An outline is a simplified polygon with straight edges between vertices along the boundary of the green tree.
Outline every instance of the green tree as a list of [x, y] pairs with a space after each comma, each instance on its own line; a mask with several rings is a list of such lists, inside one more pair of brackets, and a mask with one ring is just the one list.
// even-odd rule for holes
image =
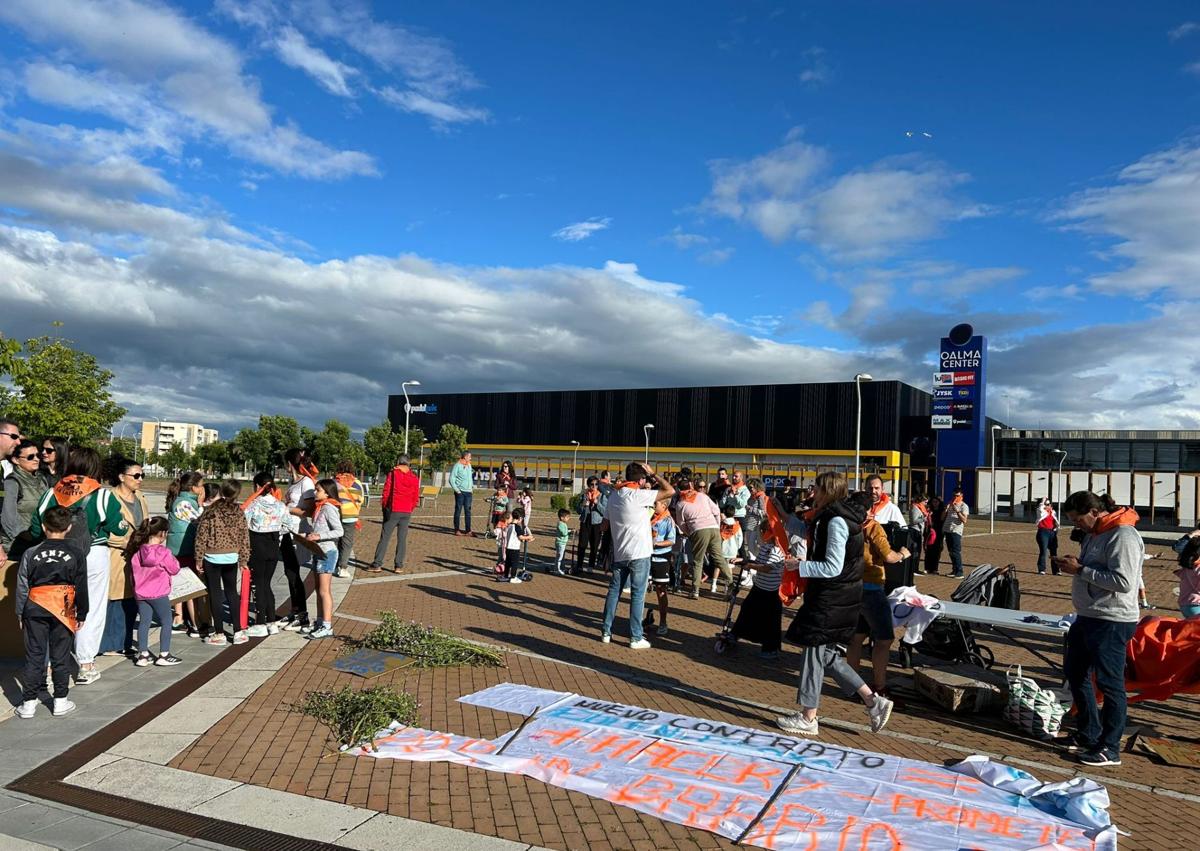
[[260, 417], [258, 430], [267, 437], [269, 444], [269, 450], [267, 463], [275, 467], [280, 467], [284, 465], [284, 453], [289, 449], [303, 446], [300, 427], [297, 421], [291, 417], [276, 415], [264, 415]]
[[[404, 431], [394, 431], [387, 421], [368, 428], [364, 434], [363, 444], [368, 461], [367, 470], [378, 474], [394, 467], [397, 460], [404, 451]], [[417, 465], [416, 460], [420, 453], [420, 447], [425, 441], [424, 432], [419, 428], [414, 427], [409, 430], [409, 450], [414, 469]]]
[[109, 446], [109, 455], [113, 457], [120, 457], [134, 459], [140, 459], [141, 455], [137, 444], [133, 438], [125, 437], [119, 437], [112, 440]]
[[236, 461], [256, 471], [265, 469], [271, 462], [272, 447], [270, 437], [260, 429], [242, 428], [230, 442], [230, 452]]
[[322, 473], [331, 473], [338, 462], [343, 459], [352, 458], [353, 452], [352, 446], [354, 442], [348, 425], [340, 421], [331, 419], [326, 422], [322, 431], [314, 435], [309, 445], [313, 460]]
[[176, 475], [185, 468], [191, 466], [192, 457], [178, 442], [174, 442], [157, 459], [159, 464], [171, 475]]
[[213, 443], [205, 444], [198, 446], [193, 453], [194, 459], [198, 468], [221, 475], [226, 475], [232, 470], [233, 460], [228, 444], [220, 441]]
[[430, 459], [431, 468], [437, 470], [445, 470], [457, 461], [467, 446], [467, 429], [453, 424], [447, 423], [442, 425], [439, 431], [438, 439], [431, 448]]
[[2, 400], [5, 415], [18, 422], [24, 432], [31, 434], [61, 434], [76, 442], [95, 442], [108, 435], [112, 426], [125, 415], [126, 410], [113, 402], [109, 387], [114, 373], [101, 367], [92, 355], [73, 349], [66, 339], [45, 336], [26, 340], [22, 354], [17, 354], [12, 340], [0, 340], [0, 370], [8, 374], [12, 387]]

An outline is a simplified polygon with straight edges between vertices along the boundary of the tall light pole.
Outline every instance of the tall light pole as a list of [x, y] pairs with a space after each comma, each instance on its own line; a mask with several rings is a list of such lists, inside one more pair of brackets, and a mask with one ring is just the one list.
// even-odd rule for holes
[[408, 455], [409, 423], [410, 411], [411, 407], [407, 393], [406, 386], [420, 386], [420, 381], [416, 380], [409, 380], [401, 383], [402, 392], [405, 398], [405, 427], [404, 454]]
[[[1052, 453], [1060, 455], [1058, 471], [1058, 477], [1061, 478], [1062, 474], [1062, 468], [1067, 456], [1066, 450], [1061, 449], [1056, 449], [1052, 450]], [[1061, 524], [1062, 510], [1062, 496], [1061, 492], [1058, 494], [1059, 498], [1057, 501], [1058, 505], [1058, 513], [1059, 521]], [[1057, 478], [1055, 483], [1057, 486]]]
[[654, 424], [645, 424], [643, 428], [645, 437], [645, 455], [644, 462], [648, 465], [649, 449], [649, 440], [650, 442], [649, 432], [655, 428]]
[[994, 534], [996, 491], [996, 483], [995, 479], [996, 473], [996, 434], [1002, 427], [994, 424], [991, 428], [991, 494], [990, 517], [990, 534]]
[[855, 489], [860, 488], [861, 472], [860, 464], [861, 442], [861, 421], [862, 407], [861, 384], [873, 380], [871, 374], [859, 373], [854, 376], [857, 403], [856, 422], [855, 467]]
[[575, 493], [575, 488], [577, 464], [577, 457], [580, 445], [579, 441], [575, 440], [571, 440], [570, 442], [574, 447], [572, 465], [572, 480], [571, 493]]
[[160, 417], [155, 417], [156, 422], [156, 426], [154, 444], [154, 449], [156, 456], [161, 454], [160, 444], [161, 446], [161, 433], [162, 421]]

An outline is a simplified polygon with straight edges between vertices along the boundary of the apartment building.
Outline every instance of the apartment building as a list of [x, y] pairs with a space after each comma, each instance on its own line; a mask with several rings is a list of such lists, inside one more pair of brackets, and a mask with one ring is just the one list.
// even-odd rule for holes
[[193, 423], [148, 421], [142, 424], [140, 446], [144, 451], [163, 453], [174, 443], [178, 443], [185, 451], [192, 452], [199, 446], [214, 443], [219, 439], [218, 431]]

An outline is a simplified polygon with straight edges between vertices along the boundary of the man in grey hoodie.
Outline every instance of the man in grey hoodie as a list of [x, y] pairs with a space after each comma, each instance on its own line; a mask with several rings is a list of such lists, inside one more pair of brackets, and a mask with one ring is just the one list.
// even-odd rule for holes
[[[1117, 506], [1110, 496], [1081, 491], [1070, 495], [1064, 505], [1064, 513], [1083, 534], [1080, 557], [1066, 556], [1054, 560], [1060, 572], [1072, 576], [1072, 601], [1078, 615], [1068, 634], [1065, 664], [1067, 678], [1079, 717], [1078, 731], [1067, 742], [1068, 751], [1077, 752], [1080, 763], [1092, 766], [1120, 766], [1120, 742], [1126, 723], [1125, 657], [1127, 645], [1135, 631], [1139, 617], [1138, 591], [1145, 546], [1135, 527], [1138, 517], [1134, 508]], [[1092, 684], [1092, 675], [1105, 700], [1102, 712], [1098, 709]]]

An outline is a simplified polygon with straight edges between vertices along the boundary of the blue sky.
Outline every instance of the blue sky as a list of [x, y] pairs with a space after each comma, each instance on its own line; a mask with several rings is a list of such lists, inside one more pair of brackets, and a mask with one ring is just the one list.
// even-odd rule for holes
[[333, 4], [320, 0], [166, 3], [143, 0], [13, 0], [0, 9], [0, 258], [0, 332], [18, 337], [45, 332], [53, 319], [118, 373], [118, 395], [135, 418], [154, 415], [234, 427], [276, 410], [313, 423], [337, 415], [360, 427], [380, 419], [400, 380], [419, 377], [429, 391], [843, 380], [862, 370], [927, 386], [939, 335], [964, 318], [993, 340], [990, 412], [1020, 426], [1200, 428], [1192, 357], [1163, 342], [1187, 338], [1200, 315], [1200, 139], [1200, 11], [1191, 4], [724, 3], [584, 4]]

